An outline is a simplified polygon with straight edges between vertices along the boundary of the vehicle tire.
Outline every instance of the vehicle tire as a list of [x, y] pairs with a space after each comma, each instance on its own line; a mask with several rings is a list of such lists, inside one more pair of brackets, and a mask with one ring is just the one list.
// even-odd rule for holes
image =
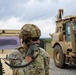
[[60, 68], [66, 68], [67, 66], [67, 64], [65, 64], [65, 55], [64, 55], [62, 50], [60, 46], [58, 45], [57, 44], [54, 48], [53, 57], [55, 65]]

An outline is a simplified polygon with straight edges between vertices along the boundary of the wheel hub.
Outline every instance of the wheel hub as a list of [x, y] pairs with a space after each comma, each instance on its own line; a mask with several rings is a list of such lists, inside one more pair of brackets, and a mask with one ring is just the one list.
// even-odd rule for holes
[[59, 51], [56, 51], [56, 58], [55, 56], [56, 63], [59, 63], [60, 61], [60, 55]]

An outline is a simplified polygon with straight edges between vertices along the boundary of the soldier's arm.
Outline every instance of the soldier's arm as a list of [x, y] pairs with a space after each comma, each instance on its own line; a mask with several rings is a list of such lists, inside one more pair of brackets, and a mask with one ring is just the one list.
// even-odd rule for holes
[[50, 64], [49, 66], [50, 62], [50, 57], [48, 53], [42, 48], [40, 48], [41, 54], [43, 56], [44, 62], [45, 71], [45, 75], [49, 75], [49, 68]]
[[27, 52], [25, 58], [25, 60], [28, 64], [32, 59], [32, 50], [29, 48]]
[[32, 46], [31, 44], [28, 50], [25, 58], [26, 62], [28, 62], [28, 63], [33, 59], [34, 53], [37, 49], [38, 51], [38, 48], [36, 44], [32, 44]]

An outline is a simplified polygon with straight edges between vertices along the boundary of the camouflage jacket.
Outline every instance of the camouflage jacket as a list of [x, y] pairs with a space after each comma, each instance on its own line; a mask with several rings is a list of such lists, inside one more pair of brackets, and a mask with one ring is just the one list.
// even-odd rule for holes
[[[19, 47], [18, 49], [10, 53], [8, 57], [10, 64], [14, 66], [18, 66], [19, 65], [20, 66], [22, 62], [24, 57], [25, 57], [25, 52], [23, 47]], [[23, 53], [23, 51], [24, 51], [24, 52]]]
[[[39, 69], [40, 72], [42, 72], [42, 69], [44, 70], [43, 72], [45, 71], [45, 72], [48, 72], [49, 71], [49, 62], [50, 62], [49, 54], [45, 50], [39, 47], [40, 52], [39, 53], [41, 54], [38, 56], [38, 58], [36, 58], [35, 62], [32, 63], [32, 65], [30, 65], [26, 68], [23, 67], [22, 71], [23, 70], [23, 72], [24, 72], [29, 75], [28, 73], [31, 73], [27, 71], [30, 70], [32, 68], [32, 71], [30, 71], [36, 74], [38, 71], [36, 71], [34, 72], [33, 70], [35, 70], [38, 69], [37, 66], [40, 68], [40, 67], [44, 67], [42, 69]], [[25, 52], [22, 53], [21, 50], [19, 50], [20, 48], [18, 48], [18, 50], [14, 51], [12, 53], [9, 54], [9, 61], [10, 61], [10, 64], [14, 65], [14, 66], [17, 66], [18, 65], [20, 66], [20, 65], [23, 65], [26, 64], [25, 60], [22, 59], [26, 56], [27, 53], [26, 49]], [[35, 52], [33, 56], [36, 56], [36, 54], [38, 54], [38, 52]], [[46, 75], [44, 73], [42, 75]], [[22, 48], [23, 50], [24, 48]], [[43, 63], [41, 64], [41, 63]], [[24, 51], [24, 50], [23, 51]], [[33, 66], [32, 65], [33, 65]], [[35, 73], [36, 72], [36, 73]], [[33, 75], [34, 75], [34, 74]]]

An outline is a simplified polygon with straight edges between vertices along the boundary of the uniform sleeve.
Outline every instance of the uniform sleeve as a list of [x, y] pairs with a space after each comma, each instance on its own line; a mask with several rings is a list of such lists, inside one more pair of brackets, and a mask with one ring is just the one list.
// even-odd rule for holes
[[18, 51], [13, 51], [13, 52], [9, 54], [8, 58], [11, 65], [20, 65], [22, 61], [22, 57]]
[[9, 54], [9, 59], [18, 59], [20, 57], [20, 53], [17, 51], [13, 51], [13, 52]]
[[43, 56], [44, 62], [45, 72], [48, 73], [49, 71], [50, 61], [50, 57], [48, 53], [42, 48], [40, 48], [41, 55]]

